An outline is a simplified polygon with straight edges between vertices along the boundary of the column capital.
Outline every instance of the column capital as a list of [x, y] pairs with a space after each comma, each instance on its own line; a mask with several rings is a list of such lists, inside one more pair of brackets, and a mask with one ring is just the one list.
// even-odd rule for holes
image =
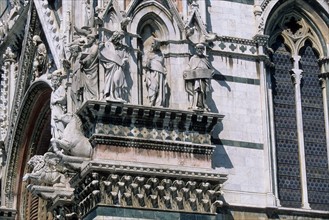
[[318, 60], [320, 67], [321, 71], [321, 74], [327, 74], [328, 76], [329, 70], [329, 57], [323, 57]]
[[295, 84], [300, 85], [302, 77], [302, 73], [303, 71], [299, 69], [292, 69], [290, 72], [290, 73], [292, 77], [293, 82], [295, 85], [297, 85]]
[[9, 63], [14, 62], [15, 62], [16, 56], [16, 55], [9, 46], [8, 48], [7, 46], [7, 48], [4, 54], [3, 53], [3, 58], [5, 62], [11, 62]]

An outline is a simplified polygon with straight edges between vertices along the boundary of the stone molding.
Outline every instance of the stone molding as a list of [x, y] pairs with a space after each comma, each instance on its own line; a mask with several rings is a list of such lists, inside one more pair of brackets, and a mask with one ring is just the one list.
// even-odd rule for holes
[[0, 219], [8, 220], [12, 220], [10, 219], [14, 220], [16, 215], [16, 211], [15, 209], [11, 209], [3, 207], [1, 207], [0, 210]]
[[[12, 104], [11, 109], [9, 121], [10, 123], [8, 127], [8, 134], [16, 134], [14, 135], [8, 135], [5, 144], [6, 150], [8, 153], [9, 160], [7, 174], [6, 172], [7, 179], [6, 190], [6, 203], [7, 207], [11, 208], [12, 206], [11, 202], [13, 198], [11, 194], [15, 183], [12, 182], [16, 176], [14, 172], [16, 166], [17, 166], [16, 162], [18, 147], [20, 143], [22, 137], [21, 136], [23, 129], [25, 125], [22, 125], [25, 121], [30, 109], [24, 109], [21, 114], [21, 116], [19, 119], [18, 117], [20, 113], [19, 110], [21, 106], [23, 98], [28, 87], [30, 82], [29, 77], [32, 67], [32, 61], [34, 56], [35, 48], [33, 44], [32, 39], [35, 33], [39, 28], [37, 13], [30, 4], [30, 11], [29, 15], [27, 19], [28, 23], [25, 28], [26, 32], [25, 37], [23, 41], [23, 45], [22, 52], [19, 62], [18, 75], [15, 87], [15, 93]], [[32, 104], [33, 100], [28, 100], [27, 103]]]
[[186, 153], [199, 154], [211, 156], [215, 150], [215, 146], [207, 144], [200, 144], [178, 143], [172, 143], [172, 141], [163, 140], [163, 141], [152, 140], [145, 138], [130, 138], [118, 137], [115, 135], [93, 135], [90, 140], [94, 145], [98, 144], [113, 145], [117, 146], [126, 147], [140, 148], [154, 150], [164, 151], [181, 152]]
[[260, 47], [265, 47], [267, 44], [268, 40], [268, 36], [266, 35], [258, 35], [260, 34], [253, 36], [253, 39], [247, 39], [224, 36], [221, 36], [217, 37], [216, 41], [212, 42], [209, 46], [211, 47], [211, 53], [240, 58], [242, 58], [254, 60], [268, 60], [268, 59], [267, 55], [259, 51], [265, 51], [257, 49]]
[[48, 7], [48, 5], [47, 1], [34, 1], [35, 8], [38, 13], [40, 18], [44, 18], [39, 20], [42, 26], [45, 31], [44, 32], [46, 36], [49, 47], [53, 56], [54, 61], [57, 67], [61, 67], [60, 60], [59, 60], [62, 55], [61, 53], [63, 50], [61, 43], [60, 36], [59, 28], [60, 24], [57, 23], [57, 20], [55, 16], [53, 11]]
[[114, 160], [112, 163], [106, 162], [97, 162], [93, 161], [86, 165], [84, 169], [71, 180], [71, 184], [75, 189], [75, 198], [80, 210], [80, 216], [84, 216], [98, 204], [113, 206], [119, 205], [124, 207], [155, 209], [175, 211], [183, 211], [202, 213], [214, 213], [217, 207], [223, 205], [221, 188], [226, 179], [226, 175], [210, 172], [184, 171], [169, 169], [152, 168], [144, 166], [117, 164]]
[[163, 165], [152, 164], [152, 168], [150, 164], [132, 162], [128, 162], [112, 160], [108, 160], [104, 161], [99, 160], [97, 161], [91, 161], [87, 163], [82, 167], [81, 172], [72, 177], [69, 184], [73, 187], [76, 187], [87, 174], [91, 172], [104, 172], [108, 171], [113, 173], [120, 172], [127, 174], [135, 174], [167, 177], [174, 178], [182, 178], [209, 181], [218, 181], [223, 184], [227, 179], [227, 174], [215, 172], [211, 169], [181, 167], [177, 168], [177, 166]]
[[203, 152], [207, 149], [205, 153], [212, 154], [211, 138], [210, 134], [214, 126], [222, 120], [224, 116], [219, 114], [205, 112], [185, 111], [174, 109], [143, 106], [139, 105], [125, 104], [113, 102], [91, 101], [87, 101], [78, 112], [84, 125], [86, 133], [86, 137], [90, 138], [94, 143], [113, 143], [116, 139], [119, 146], [124, 140], [128, 141], [133, 138], [139, 143], [152, 148], [158, 148], [162, 145], [173, 145], [168, 148], [190, 152], [192, 151], [184, 149], [187, 147], [197, 151], [199, 150]]

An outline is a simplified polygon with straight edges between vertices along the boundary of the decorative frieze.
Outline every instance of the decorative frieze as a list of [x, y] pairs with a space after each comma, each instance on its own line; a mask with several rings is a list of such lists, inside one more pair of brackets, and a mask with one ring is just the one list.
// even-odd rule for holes
[[234, 54], [237, 56], [245, 56], [252, 57], [256, 58], [258, 54], [257, 51], [257, 41], [255, 40], [244, 39], [225, 36], [219, 36], [221, 37], [217, 37], [216, 41], [213, 42], [211, 46], [212, 46], [212, 51], [214, 52], [218, 52], [224, 54]]
[[89, 101], [82, 106], [78, 113], [84, 124], [86, 132], [86, 136], [97, 142], [105, 136], [114, 137], [118, 140], [119, 137], [127, 140], [133, 138], [146, 141], [150, 143], [162, 142], [162, 144], [168, 144], [185, 146], [189, 146], [205, 145], [211, 148], [211, 137], [210, 133], [215, 125], [220, 122], [224, 116], [219, 114], [204, 112], [197, 112], [176, 110], [167, 108], [160, 108], [110, 102]]

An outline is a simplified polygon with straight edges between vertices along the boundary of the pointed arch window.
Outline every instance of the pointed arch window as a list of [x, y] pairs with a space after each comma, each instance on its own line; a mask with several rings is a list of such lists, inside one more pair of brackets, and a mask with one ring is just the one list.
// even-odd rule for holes
[[300, 208], [309, 208], [323, 210], [329, 210], [329, 191], [328, 152], [328, 116], [327, 112], [328, 104], [326, 101], [326, 85], [320, 83], [321, 75], [319, 63], [320, 53], [322, 53], [319, 40], [313, 31], [303, 18], [296, 14], [290, 14], [283, 17], [282, 22], [278, 24], [270, 40], [273, 51], [272, 60], [275, 65], [275, 69], [272, 75], [272, 83], [273, 113], [274, 117], [277, 164], [278, 195], [282, 206]]

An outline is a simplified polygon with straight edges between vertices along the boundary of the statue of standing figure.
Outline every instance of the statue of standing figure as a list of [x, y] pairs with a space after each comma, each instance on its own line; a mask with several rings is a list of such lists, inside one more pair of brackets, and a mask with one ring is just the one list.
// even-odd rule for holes
[[98, 67], [98, 46], [96, 36], [97, 38], [97, 34], [93, 33], [91, 33], [87, 35], [87, 41], [85, 45], [84, 44], [85, 51], [82, 52], [80, 58], [81, 70], [83, 74], [81, 74], [81, 82], [83, 86], [83, 101], [90, 100], [98, 100], [98, 82], [99, 78]]
[[72, 76], [71, 96], [73, 104], [73, 109], [74, 111], [79, 108], [83, 99], [82, 97], [83, 93], [82, 81], [80, 65], [79, 60], [80, 62], [81, 51], [82, 51], [80, 46], [76, 44], [72, 44], [70, 48], [71, 55], [70, 59], [72, 64], [71, 70], [72, 68], [72, 73], [71, 78]]
[[51, 75], [51, 80], [53, 91], [51, 95], [51, 101], [50, 99], [51, 109], [51, 114], [52, 114], [51, 118], [52, 136], [55, 138], [61, 138], [63, 134], [64, 126], [58, 119], [63, 115], [66, 113], [66, 106], [67, 102], [66, 91], [63, 85], [62, 84], [62, 80], [64, 76], [62, 72], [62, 70], [55, 70]]
[[166, 69], [164, 63], [164, 58], [162, 53], [160, 49], [160, 42], [155, 39], [153, 40], [150, 50], [147, 54], [144, 62], [143, 63], [143, 67], [146, 69], [145, 80], [148, 95], [147, 96], [149, 106], [160, 106], [164, 107], [166, 104], [167, 85], [166, 78]]
[[188, 69], [184, 71], [185, 89], [189, 96], [190, 105], [189, 109], [195, 110], [199, 110], [203, 111], [204, 110], [209, 111], [208, 105], [206, 103], [206, 91], [210, 86], [210, 79], [213, 77], [214, 71], [206, 55], [204, 55], [205, 46], [200, 43], [196, 45], [196, 54], [193, 56], [191, 58], [188, 65]]
[[125, 36], [123, 31], [115, 31], [109, 40], [109, 44], [105, 44], [100, 53], [100, 60], [102, 64], [105, 69], [105, 78], [104, 93], [107, 101], [120, 102], [127, 102], [123, 98], [123, 92], [125, 84], [125, 74], [124, 70], [128, 63], [128, 55], [125, 47], [122, 42], [122, 40]]

